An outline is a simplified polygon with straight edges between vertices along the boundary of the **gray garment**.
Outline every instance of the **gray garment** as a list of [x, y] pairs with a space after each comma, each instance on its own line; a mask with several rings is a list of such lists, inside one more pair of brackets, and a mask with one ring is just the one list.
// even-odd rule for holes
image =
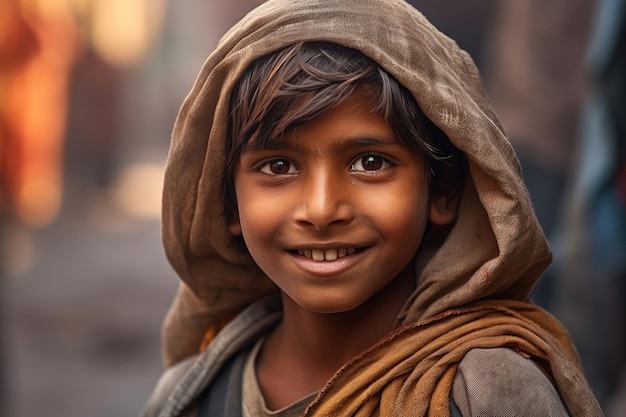
[[[550, 381], [532, 361], [507, 348], [475, 349], [469, 351], [459, 365], [452, 389], [452, 398], [463, 417], [478, 416], [569, 416], [559, 395]], [[254, 304], [236, 318], [220, 332], [209, 348], [202, 353], [189, 358], [166, 370], [141, 414], [141, 417], [167, 417], [195, 415], [194, 404], [201, 392], [211, 383], [227, 360], [256, 341], [274, 327], [282, 316], [279, 299], [275, 297], [269, 297]]]
[[560, 417], [569, 415], [559, 395], [554, 386], [535, 363], [509, 348], [495, 348], [493, 349], [473, 349], [468, 352], [460, 363], [453, 383], [452, 396], [463, 417], [508, 416], [543, 416]]
[[250, 345], [272, 329], [282, 317], [281, 305], [279, 296], [271, 296], [260, 300], [246, 309], [221, 330], [208, 348], [203, 352], [178, 363], [166, 370], [157, 383], [156, 387], [141, 413], [141, 417], [162, 417], [189, 416], [189, 407], [193, 405], [200, 394], [215, 378], [224, 364], [238, 352]]

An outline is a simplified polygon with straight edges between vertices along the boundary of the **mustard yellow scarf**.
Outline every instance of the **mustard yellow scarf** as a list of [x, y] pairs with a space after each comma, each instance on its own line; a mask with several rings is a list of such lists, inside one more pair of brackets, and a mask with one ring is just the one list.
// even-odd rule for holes
[[510, 347], [536, 362], [553, 382], [572, 416], [586, 417], [603, 415], [585, 380], [578, 357], [563, 327], [550, 315], [538, 307], [527, 303], [502, 300], [477, 302], [462, 308], [450, 310], [427, 320], [403, 326], [354, 359], [337, 372], [306, 411], [305, 416], [429, 416], [448, 417], [450, 392], [458, 364], [470, 349], [481, 348]]

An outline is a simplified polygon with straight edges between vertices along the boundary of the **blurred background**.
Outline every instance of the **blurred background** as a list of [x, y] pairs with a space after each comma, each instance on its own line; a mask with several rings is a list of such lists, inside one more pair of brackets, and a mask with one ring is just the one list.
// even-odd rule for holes
[[[166, 260], [161, 245], [159, 223], [162, 176], [173, 121], [202, 64], [224, 32], [261, 0], [183, 0], [0, 0], [0, 416], [133, 416], [139, 413], [162, 369], [160, 353], [160, 325], [176, 290], [177, 279]], [[541, 222], [555, 251], [555, 262], [538, 287], [534, 298], [565, 322], [579, 348], [589, 378], [609, 417], [626, 415], [625, 341], [626, 181], [624, 134], [624, 0], [491, 0], [413, 1], [433, 23], [471, 53], [484, 74], [488, 91], [524, 166], [524, 174]]]

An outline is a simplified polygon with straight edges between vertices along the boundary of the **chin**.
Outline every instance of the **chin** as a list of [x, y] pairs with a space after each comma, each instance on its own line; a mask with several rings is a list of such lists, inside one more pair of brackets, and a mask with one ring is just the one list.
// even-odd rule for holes
[[313, 300], [294, 300], [301, 308], [312, 313], [321, 314], [336, 314], [345, 313], [356, 309], [364, 303], [355, 300], [335, 299], [321, 299], [318, 297]]

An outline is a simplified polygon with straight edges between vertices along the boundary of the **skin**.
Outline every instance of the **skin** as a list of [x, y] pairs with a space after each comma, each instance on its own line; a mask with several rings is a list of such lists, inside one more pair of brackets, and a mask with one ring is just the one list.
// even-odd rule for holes
[[344, 363], [391, 331], [399, 311], [414, 288], [415, 274], [411, 264], [428, 223], [446, 225], [455, 218], [455, 209], [447, 196], [430, 195], [427, 163], [423, 157], [401, 145], [395, 138], [392, 128], [376, 113], [369, 111], [373, 107], [362, 95], [355, 93], [341, 104], [293, 130], [264, 149], [245, 148], [235, 172], [235, 188], [239, 210], [230, 226], [231, 234], [242, 235], [250, 253], [259, 266], [281, 289], [284, 308], [284, 319], [267, 338], [257, 361], [257, 377], [267, 405], [271, 409], [280, 409], [321, 388]]

